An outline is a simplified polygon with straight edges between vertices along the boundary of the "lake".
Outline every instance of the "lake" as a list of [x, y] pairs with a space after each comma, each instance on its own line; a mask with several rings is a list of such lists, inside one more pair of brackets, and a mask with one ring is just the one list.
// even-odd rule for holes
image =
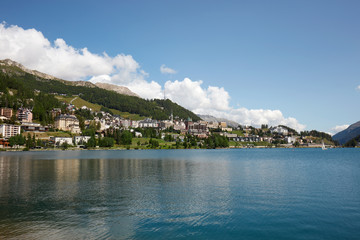
[[331, 149], [324, 151], [320, 149], [225, 149], [218, 150], [124, 150], [17, 152], [0, 152], [0, 239], [278, 239], [360, 239], [360, 149]]

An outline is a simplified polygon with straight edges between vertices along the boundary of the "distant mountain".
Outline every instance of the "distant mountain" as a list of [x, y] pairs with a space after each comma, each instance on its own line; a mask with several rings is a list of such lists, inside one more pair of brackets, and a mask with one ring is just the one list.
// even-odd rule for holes
[[341, 144], [344, 144], [350, 140], [360, 135], [360, 121], [357, 122], [351, 125], [346, 129], [334, 135], [332, 138], [337, 141]]
[[226, 122], [227, 126], [232, 127], [234, 128], [239, 126], [240, 124], [234, 121], [229, 120], [224, 118], [219, 118], [209, 115], [202, 115], [198, 114], [199, 117], [204, 120], [208, 122]]
[[140, 96], [133, 92], [129, 89], [127, 87], [121, 86], [116, 85], [107, 83], [103, 83], [97, 82], [99, 83], [95, 83], [95, 84], [97, 87], [112, 91], [114, 91], [120, 94], [131, 96], [139, 97], [140, 99]]
[[[13, 108], [18, 107], [19, 103], [27, 105], [30, 100], [35, 97], [34, 92], [52, 95], [58, 94], [72, 96], [76, 95], [81, 97], [85, 101], [103, 106], [103, 107], [133, 114], [137, 114], [144, 117], [152, 117], [153, 119], [162, 120], [169, 119], [171, 113], [183, 119], [191, 118], [195, 121], [200, 119], [196, 114], [169, 100], [160, 100], [162, 99], [148, 100], [137, 97], [121, 94], [115, 91], [111, 91], [101, 88], [90, 82], [84, 81], [66, 81], [47, 74], [42, 73], [35, 70], [30, 70], [18, 63], [8, 59], [0, 61], [0, 89], [2, 102], [0, 98], [0, 105]], [[16, 90], [17, 92], [15, 101], [7, 92], [10, 90]], [[47, 109], [51, 107], [47, 105]]]

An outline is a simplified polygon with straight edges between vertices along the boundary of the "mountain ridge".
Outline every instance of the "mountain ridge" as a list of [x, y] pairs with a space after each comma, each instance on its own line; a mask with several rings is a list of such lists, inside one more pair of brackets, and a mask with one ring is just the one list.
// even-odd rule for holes
[[[67, 85], [76, 86], [81, 86], [94, 88], [98, 87], [103, 89], [110, 90], [114, 91], [120, 94], [131, 96], [135, 96], [140, 98], [140, 96], [133, 92], [129, 89], [126, 87], [112, 84], [104, 83], [94, 83], [87, 81], [71, 81], [58, 78], [49, 74], [43, 73], [36, 70], [32, 70], [28, 68], [17, 62], [10, 59], [3, 59], [5, 60], [0, 60], [0, 66], [6, 66], [14, 68], [17, 68], [24, 72], [35, 76], [42, 79], [59, 81]], [[16, 69], [9, 70], [11, 69], [2, 68], [2, 72], [9, 74], [13, 73], [16, 74], [22, 74], [21, 72], [17, 71], [14, 70]]]
[[357, 122], [352, 124], [346, 129], [334, 135], [332, 138], [337, 141], [341, 144], [343, 145], [344, 144], [350, 140], [360, 135], [360, 121]]
[[[0, 66], [5, 66], [14, 67], [18, 68], [24, 72], [34, 75], [38, 77], [50, 80], [62, 80], [51, 75], [40, 72], [36, 70], [32, 70], [27, 68], [21, 64], [17, 62], [10, 59], [3, 59], [5, 60], [0, 60]], [[2, 71], [5, 73], [9, 73], [3, 67]]]
[[104, 83], [98, 82], [94, 84], [97, 86], [97, 87], [112, 91], [114, 91], [120, 94], [131, 96], [139, 97], [140, 99], [140, 96], [133, 92], [128, 88], [123, 86], [115, 85], [116, 84]]
[[[106, 108], [118, 110], [122, 112], [126, 112], [146, 117], [150, 117], [159, 120], [169, 119], [172, 112], [180, 118], [184, 119], [191, 118], [196, 121], [201, 119], [196, 114], [185, 108], [167, 99], [166, 100], [158, 99], [149, 100], [133, 96], [129, 96], [121, 94], [101, 88], [90, 82], [79, 81], [75, 82], [68, 81], [53, 77], [53, 76], [41, 73], [35, 70], [30, 70], [11, 60], [0, 60], [0, 86], [5, 93], [8, 89], [15, 89], [21, 91], [22, 95], [20, 100], [26, 105], [26, 95], [30, 99], [34, 96], [34, 92], [53, 95], [58, 95], [79, 96], [86, 101], [101, 105]], [[1, 103], [7, 105], [8, 98]], [[16, 107], [15, 106], [5, 106], [7, 107]]]

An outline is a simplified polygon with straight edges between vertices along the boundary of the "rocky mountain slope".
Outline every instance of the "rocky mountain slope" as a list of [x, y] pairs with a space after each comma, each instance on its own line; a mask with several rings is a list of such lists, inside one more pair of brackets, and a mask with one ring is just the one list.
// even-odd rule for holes
[[26, 73], [28, 73], [37, 77], [50, 80], [61, 80], [55, 77], [35, 70], [31, 70], [25, 67], [21, 64], [16, 62], [9, 59], [4, 59], [6, 60], [0, 60], [0, 65], [2, 69], [2, 72], [11, 75], [23, 75]]
[[63, 83], [67, 85], [76, 86], [81, 86], [94, 88], [96, 85], [90, 82], [86, 81], [69, 81], [58, 78], [51, 75], [40, 72], [36, 70], [32, 70], [25, 67], [21, 64], [9, 59], [4, 59], [6, 60], [0, 60], [0, 67], [2, 72], [11, 76], [23, 76], [27, 73], [36, 77], [39, 81], [46, 80], [55, 80]]
[[116, 85], [107, 83], [103, 83], [97, 82], [99, 83], [95, 83], [95, 84], [97, 87], [112, 91], [114, 91], [120, 94], [131, 96], [140, 97], [140, 96], [133, 92], [129, 89], [127, 87], [121, 86]]
[[120, 94], [131, 96], [140, 97], [140, 96], [134, 93], [126, 87], [105, 83], [98, 83], [94, 84], [88, 81], [69, 81], [58, 78], [48, 74], [42, 73], [36, 70], [31, 70], [25, 67], [21, 64], [16, 62], [9, 59], [0, 60], [0, 65], [2, 72], [11, 75], [20, 76], [26, 73], [36, 76], [39, 80], [43, 79], [50, 80], [56, 80], [68, 85], [75, 86], [91, 87], [92, 88], [98, 87], [104, 89], [114, 91]]

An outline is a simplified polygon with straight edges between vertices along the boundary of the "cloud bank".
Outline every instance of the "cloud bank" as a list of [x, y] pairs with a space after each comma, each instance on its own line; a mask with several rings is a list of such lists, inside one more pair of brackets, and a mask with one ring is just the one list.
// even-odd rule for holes
[[[90, 52], [87, 48], [77, 49], [67, 44], [64, 39], [58, 38], [52, 43], [39, 31], [35, 29], [26, 29], [16, 26], [9, 26], [5, 23], [0, 23], [0, 59], [4, 59], [8, 58], [18, 62], [31, 69], [35, 69], [42, 72], [67, 80], [88, 80], [92, 82], [102, 82], [125, 86], [142, 97], [150, 99], [163, 97], [163, 90], [165, 90], [166, 97], [191, 110], [198, 114], [209, 114], [218, 117], [222, 117], [239, 122], [240, 124], [258, 126], [262, 124], [274, 125], [283, 124], [301, 131], [306, 128], [294, 118], [288, 117], [284, 117], [280, 110], [252, 109], [231, 107], [229, 103], [230, 97], [228, 93], [224, 88], [215, 86], [202, 87], [203, 81], [194, 81], [189, 78], [179, 81], [167, 81], [163, 88], [158, 82], [146, 80], [150, 76], [143, 70], [142, 70], [139, 63], [135, 61], [131, 55], [119, 54], [114, 57], [108, 56], [105, 52], [101, 54], [97, 54]], [[175, 70], [162, 65], [159, 70], [165, 74], [176, 74]]]
[[333, 135], [346, 129], [351, 125], [346, 124], [344, 125], [339, 125], [332, 128], [331, 128], [330, 132], [331, 131], [330, 133]]
[[165, 66], [165, 64], [163, 64], [162, 66], [161, 64], [160, 71], [162, 74], [175, 74], [178, 72], [175, 70]]
[[105, 53], [100, 55], [92, 53], [86, 48], [77, 49], [67, 44], [64, 39], [58, 38], [52, 43], [46, 38], [45, 38], [41, 32], [34, 29], [26, 29], [16, 26], [7, 26], [6, 23], [0, 23], [0, 57], [3, 59], [8, 58], [18, 62], [29, 68], [37, 70], [67, 80], [85, 80], [89, 79], [93, 82], [97, 81], [111, 83], [126, 86], [135, 92], [146, 98], [156, 98], [161, 97], [161, 86], [157, 83], [153, 81], [146, 81], [147, 73], [140, 69], [140, 65], [135, 61], [131, 55], [120, 54], [112, 58]]
[[224, 88], [211, 86], [207, 88], [202, 87], [202, 81], [193, 81], [186, 77], [183, 81], [167, 81], [165, 84], [166, 97], [199, 114], [206, 114], [229, 119], [244, 125], [260, 126], [262, 124], [267, 124], [271, 126], [282, 124], [296, 129], [300, 131], [305, 129], [305, 125], [301, 124], [294, 118], [285, 118], [280, 110], [249, 109], [245, 108], [234, 108], [229, 105], [230, 96]]

